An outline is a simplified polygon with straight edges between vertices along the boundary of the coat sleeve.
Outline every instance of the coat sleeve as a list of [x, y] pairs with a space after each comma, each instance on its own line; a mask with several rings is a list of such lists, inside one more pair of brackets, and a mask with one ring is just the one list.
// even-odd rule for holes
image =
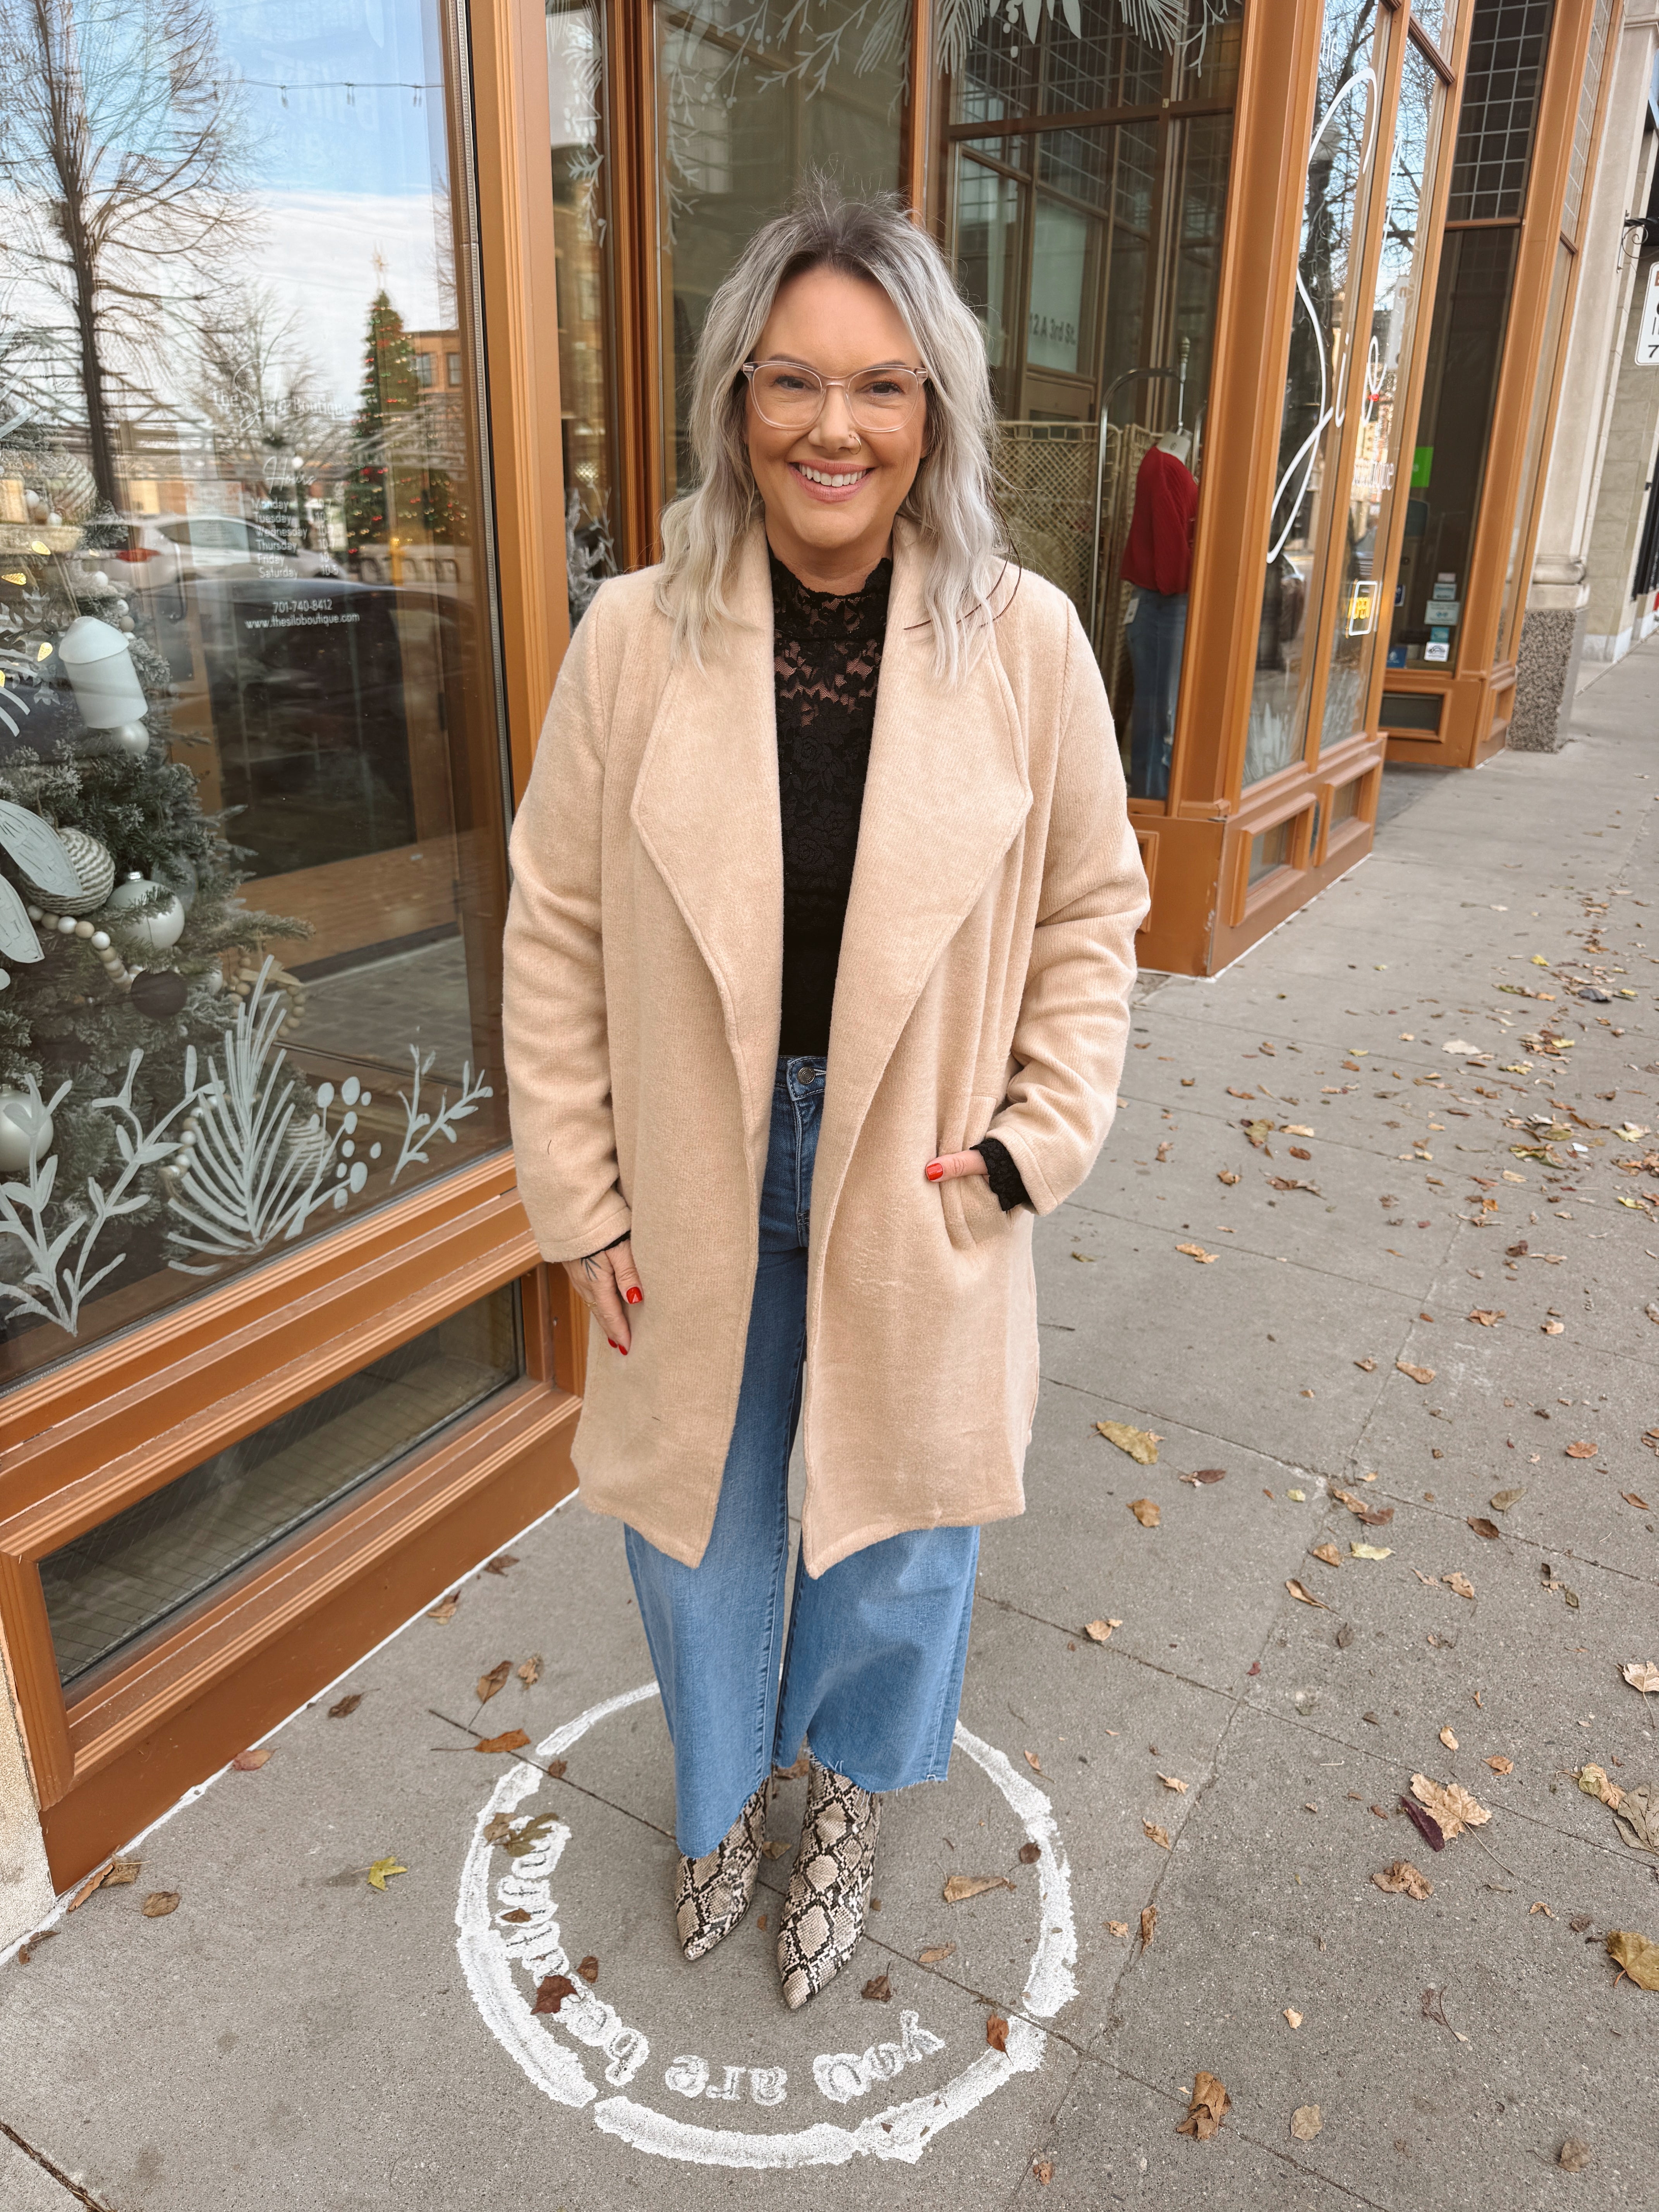
[[629, 1232], [631, 1214], [619, 1186], [610, 1078], [608, 1029], [601, 926], [601, 870], [606, 718], [599, 650], [602, 616], [596, 600], [564, 658], [509, 846], [514, 878], [504, 945], [503, 1033], [517, 1181], [538, 1248], [549, 1261], [575, 1258], [597, 1250]]
[[1127, 1041], [1130, 994], [1136, 971], [1134, 937], [1151, 905], [1146, 880], [1127, 810], [1125, 785], [1105, 688], [1075, 613], [1067, 608], [1066, 680], [1037, 921], [1012, 1049], [1017, 1068], [988, 1133], [1006, 1146], [1038, 1214], [1050, 1212], [1084, 1180], [1099, 1152], [1113, 1118]]

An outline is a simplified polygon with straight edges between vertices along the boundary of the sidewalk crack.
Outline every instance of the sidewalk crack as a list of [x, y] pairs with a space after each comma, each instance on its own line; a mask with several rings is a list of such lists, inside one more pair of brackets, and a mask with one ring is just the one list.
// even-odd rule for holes
[[0, 2120], [0, 2135], [35, 2163], [89, 2212], [114, 2212], [114, 2209], [94, 2197], [74, 2181], [49, 2157], [36, 2148], [3, 2120]]

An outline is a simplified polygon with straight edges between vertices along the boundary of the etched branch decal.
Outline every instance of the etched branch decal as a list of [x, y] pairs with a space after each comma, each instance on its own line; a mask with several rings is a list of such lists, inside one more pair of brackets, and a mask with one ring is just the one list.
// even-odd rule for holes
[[94, 1249], [108, 1222], [140, 1210], [149, 1200], [138, 1179], [168, 1157], [179, 1141], [170, 1126], [198, 1099], [195, 1052], [190, 1048], [185, 1053], [184, 1096], [148, 1130], [132, 1105], [132, 1085], [143, 1054], [132, 1051], [119, 1091], [93, 1102], [94, 1109], [110, 1112], [123, 1167], [107, 1190], [97, 1176], [87, 1180], [87, 1203], [65, 1201], [61, 1226], [48, 1226], [58, 1165], [57, 1156], [42, 1158], [52, 1135], [52, 1116], [72, 1089], [67, 1080], [44, 1103], [33, 1075], [27, 1077], [32, 1132], [27, 1181], [0, 1186], [0, 1232], [21, 1244], [28, 1265], [21, 1284], [0, 1283], [0, 1295], [10, 1301], [13, 1313], [29, 1313], [76, 1335], [82, 1304], [127, 1255], [119, 1252], [93, 1271]]
[[414, 1072], [411, 1094], [398, 1093], [405, 1112], [405, 1131], [390, 1180], [394, 1185], [404, 1167], [414, 1164], [430, 1164], [426, 1147], [441, 1137], [453, 1146], [457, 1140], [454, 1124], [475, 1112], [479, 1100], [494, 1097], [493, 1089], [480, 1079], [473, 1082], [470, 1060], [464, 1063], [459, 1094], [452, 1105], [447, 1090], [442, 1092], [436, 1115], [422, 1111], [420, 1105], [422, 1079], [429, 1071], [436, 1054], [430, 1050], [422, 1056], [417, 1046], [410, 1047]]

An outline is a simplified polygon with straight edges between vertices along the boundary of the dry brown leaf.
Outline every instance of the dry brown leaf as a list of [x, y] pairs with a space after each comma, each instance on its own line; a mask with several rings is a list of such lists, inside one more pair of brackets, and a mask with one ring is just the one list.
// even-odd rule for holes
[[1569, 2137], [1560, 2146], [1557, 2158], [1558, 2166], [1565, 2172], [1578, 2172], [1586, 2169], [1591, 2162], [1592, 2155], [1589, 2146], [1581, 2139]]
[[511, 1567], [518, 1564], [517, 1555], [503, 1553], [486, 1563], [483, 1571], [503, 1577]]
[[994, 1889], [1013, 1889], [1014, 1884], [1005, 1876], [956, 1875], [948, 1878], [944, 1885], [942, 1894], [945, 1902], [953, 1905]]
[[540, 1680], [544, 1667], [542, 1656], [538, 1652], [522, 1663], [514, 1670], [525, 1690], [528, 1691]]
[[1019, 1847], [1018, 1856], [1020, 1864], [1030, 1865], [1037, 1863], [1042, 1854], [1040, 1844], [1034, 1840], [1029, 1840]]
[[362, 1693], [354, 1692], [349, 1694], [327, 1709], [329, 1717], [345, 1718], [354, 1712], [362, 1702]]
[[1323, 1601], [1308, 1590], [1297, 1578], [1289, 1578], [1285, 1583], [1285, 1586], [1289, 1593], [1298, 1601], [1318, 1609], [1333, 1609]]
[[575, 1994], [575, 1984], [567, 1976], [561, 1972], [545, 1976], [537, 1987], [532, 2011], [536, 2015], [556, 2014], [566, 1998]]
[[103, 1887], [109, 1887], [129, 1886], [135, 1882], [142, 1867], [142, 1861], [136, 1859], [125, 1860], [118, 1858], [112, 1863], [104, 1877]]
[[1485, 1762], [1492, 1771], [1501, 1776], [1513, 1772], [1514, 1761], [1500, 1753], [1488, 1756]]
[[1631, 1686], [1644, 1693], [1659, 1692], [1659, 1666], [1651, 1662], [1632, 1662], [1624, 1665], [1621, 1669], [1622, 1679]]
[[1393, 1556], [1392, 1547], [1380, 1547], [1350, 1540], [1350, 1555], [1354, 1558], [1376, 1561], [1381, 1561]]
[[453, 1619], [460, 1601], [460, 1593], [457, 1591], [446, 1595], [436, 1606], [429, 1609], [427, 1617], [445, 1625]]
[[1179, 1480], [1191, 1486], [1209, 1486], [1226, 1480], [1226, 1470], [1219, 1468], [1205, 1468], [1181, 1475]]
[[1340, 1568], [1340, 1555], [1334, 1544], [1328, 1541], [1312, 1548], [1311, 1555], [1333, 1568]]
[[1158, 1457], [1157, 1445], [1164, 1439], [1156, 1432], [1146, 1431], [1121, 1422], [1103, 1420], [1094, 1424], [1097, 1431], [1137, 1462], [1145, 1465], [1156, 1463]]
[[483, 1832], [484, 1840], [492, 1844], [501, 1844], [514, 1833], [514, 1823], [510, 1816], [499, 1811], [486, 1824]]
[[247, 1772], [258, 1771], [270, 1759], [273, 1754], [271, 1747], [258, 1747], [243, 1751], [235, 1756], [230, 1764], [235, 1771]]
[[988, 2045], [1000, 2052], [1006, 2051], [1009, 2023], [1006, 2018], [993, 2013], [987, 2017], [986, 2039]]
[[1142, 1826], [1146, 1837], [1161, 1849], [1168, 1850], [1171, 1850], [1171, 1843], [1167, 1830], [1160, 1825], [1143, 1818]]
[[1506, 1512], [1512, 1508], [1525, 1493], [1525, 1488], [1522, 1486], [1504, 1490], [1494, 1494], [1489, 1500], [1489, 1505], [1493, 1510]]
[[1395, 1364], [1397, 1370], [1404, 1374], [1419, 1385], [1425, 1386], [1435, 1379], [1436, 1370], [1413, 1364], [1403, 1359], [1395, 1360]]
[[1597, 1447], [1594, 1442], [1580, 1440], [1569, 1444], [1565, 1449], [1565, 1455], [1580, 1460], [1593, 1458], [1597, 1455]]
[[1650, 1990], [1659, 1990], [1659, 1945], [1637, 1931], [1614, 1930], [1605, 1936], [1605, 1949], [1629, 1978], [1640, 1987]]
[[1115, 1627], [1123, 1624], [1120, 1619], [1102, 1619], [1086, 1624], [1084, 1632], [1090, 1640], [1103, 1644], [1107, 1641]]
[[1615, 1811], [1622, 1805], [1626, 1793], [1620, 1786], [1611, 1782], [1605, 1771], [1599, 1764], [1587, 1764], [1577, 1771], [1576, 1778], [1581, 1791], [1595, 1798]]
[[1474, 1588], [1468, 1578], [1460, 1572], [1455, 1572], [1443, 1577], [1443, 1583], [1455, 1594], [1468, 1600], [1473, 1600], [1475, 1595]]
[[1558, 1319], [1546, 1320], [1540, 1326], [1540, 1332], [1554, 1336], [1565, 1333], [1565, 1322]]
[[1142, 1908], [1139, 1917], [1139, 1931], [1141, 1952], [1145, 1952], [1154, 1937], [1158, 1915], [1158, 1909], [1153, 1904]]
[[146, 1898], [142, 1907], [143, 1916], [148, 1917], [167, 1917], [176, 1910], [181, 1900], [179, 1892], [157, 1891], [149, 1893]]
[[477, 1752], [485, 1753], [503, 1753], [517, 1750], [532, 1741], [526, 1731], [515, 1728], [492, 1737], [477, 1739], [473, 1748]]
[[1412, 1793], [1439, 1826], [1445, 1838], [1449, 1841], [1466, 1826], [1472, 1828], [1486, 1824], [1492, 1814], [1458, 1784], [1442, 1784], [1418, 1773], [1412, 1776]]
[[1205, 2141], [1218, 2134], [1224, 2116], [1232, 2103], [1223, 2082], [1212, 2074], [1201, 2069], [1196, 2074], [1188, 2115], [1178, 2125], [1176, 2131]]
[[504, 1659], [495, 1666], [488, 1674], [478, 1678], [477, 1685], [477, 1696], [480, 1704], [489, 1701], [503, 1687], [512, 1673], [513, 1664], [510, 1659]]
[[1035, 1773], [1042, 1774], [1042, 1771], [1038, 1755], [1027, 1749], [1023, 1754], [1027, 1763]]
[[1645, 1511], [1653, 1510], [1644, 1498], [1633, 1492], [1623, 1492], [1620, 1493], [1625, 1501], [1638, 1510]]
[[1388, 1869], [1372, 1875], [1371, 1881], [1376, 1887], [1389, 1893], [1404, 1894], [1418, 1900], [1425, 1899], [1432, 1894], [1432, 1886], [1420, 1870], [1409, 1862], [1396, 1860]]
[[1157, 1777], [1166, 1790], [1175, 1793], [1183, 1795], [1187, 1794], [1189, 1786], [1186, 1781], [1160, 1771]]
[[1292, 2031], [1298, 2030], [1303, 2022], [1304, 2015], [1295, 2008], [1287, 2007], [1283, 2009], [1283, 2016]]
[[1105, 1923], [1109, 1931], [1114, 1936], [1121, 1939], [1127, 1936], [1129, 1933], [1129, 1923], [1123, 1921], [1109, 1920]]
[[1149, 1498], [1143, 1498], [1130, 1502], [1128, 1508], [1142, 1527], [1157, 1528], [1161, 1523], [1161, 1510], [1158, 1504]]
[[1375, 1358], [1368, 1356], [1353, 1362], [1357, 1368], [1368, 1373], [1375, 1371], [1377, 1364]]
[[1468, 1517], [1466, 1523], [1473, 1532], [1486, 1540], [1499, 1540], [1502, 1532], [1491, 1520], [1483, 1516]]
[[1227, 1169], [1217, 1171], [1217, 1179], [1224, 1185], [1234, 1186], [1239, 1182], [1240, 1176], [1237, 1171]]
[[889, 1974], [884, 1972], [866, 1981], [860, 1994], [866, 2000], [885, 2002], [890, 2002], [892, 1993]]
[[1039, 2157], [1033, 2160], [1032, 2170], [1034, 2175], [1040, 2184], [1046, 2187], [1052, 2180], [1054, 2171], [1054, 2163], [1051, 2160]]
[[1488, 1328], [1495, 1326], [1497, 1322], [1506, 1316], [1504, 1310], [1487, 1310], [1477, 1308], [1472, 1310], [1467, 1318]]
[[66, 1912], [73, 1912], [105, 1884], [112, 1869], [108, 1865], [100, 1868], [83, 1882], [70, 1900], [65, 1909]]
[[1201, 1264], [1213, 1263], [1218, 1255], [1206, 1250], [1200, 1245], [1194, 1243], [1180, 1243], [1175, 1248], [1179, 1254], [1191, 1258]]
[[599, 1974], [599, 1961], [596, 1956], [590, 1954], [582, 1959], [576, 1967], [576, 1972], [582, 1980], [591, 1986], [596, 1983]]
[[1310, 2105], [1297, 2108], [1291, 2117], [1289, 2131], [1297, 2141], [1308, 2142], [1317, 2136], [1323, 2126], [1320, 2106]]
[[1457, 1751], [1460, 1747], [1459, 1741], [1449, 1726], [1443, 1726], [1438, 1732], [1439, 1740], [1445, 1747], [1454, 1752]]
[[923, 1966], [928, 1966], [940, 1963], [954, 1954], [957, 1947], [954, 1944], [948, 1943], [927, 1947], [918, 1955], [918, 1964]]

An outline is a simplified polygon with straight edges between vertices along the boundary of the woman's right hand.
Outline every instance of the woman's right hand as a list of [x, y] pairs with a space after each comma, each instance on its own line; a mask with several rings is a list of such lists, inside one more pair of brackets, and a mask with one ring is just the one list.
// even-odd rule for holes
[[643, 1292], [632, 1257], [630, 1239], [580, 1259], [563, 1261], [568, 1275], [586, 1304], [598, 1316], [612, 1348], [626, 1357], [631, 1339], [627, 1309], [643, 1302]]

